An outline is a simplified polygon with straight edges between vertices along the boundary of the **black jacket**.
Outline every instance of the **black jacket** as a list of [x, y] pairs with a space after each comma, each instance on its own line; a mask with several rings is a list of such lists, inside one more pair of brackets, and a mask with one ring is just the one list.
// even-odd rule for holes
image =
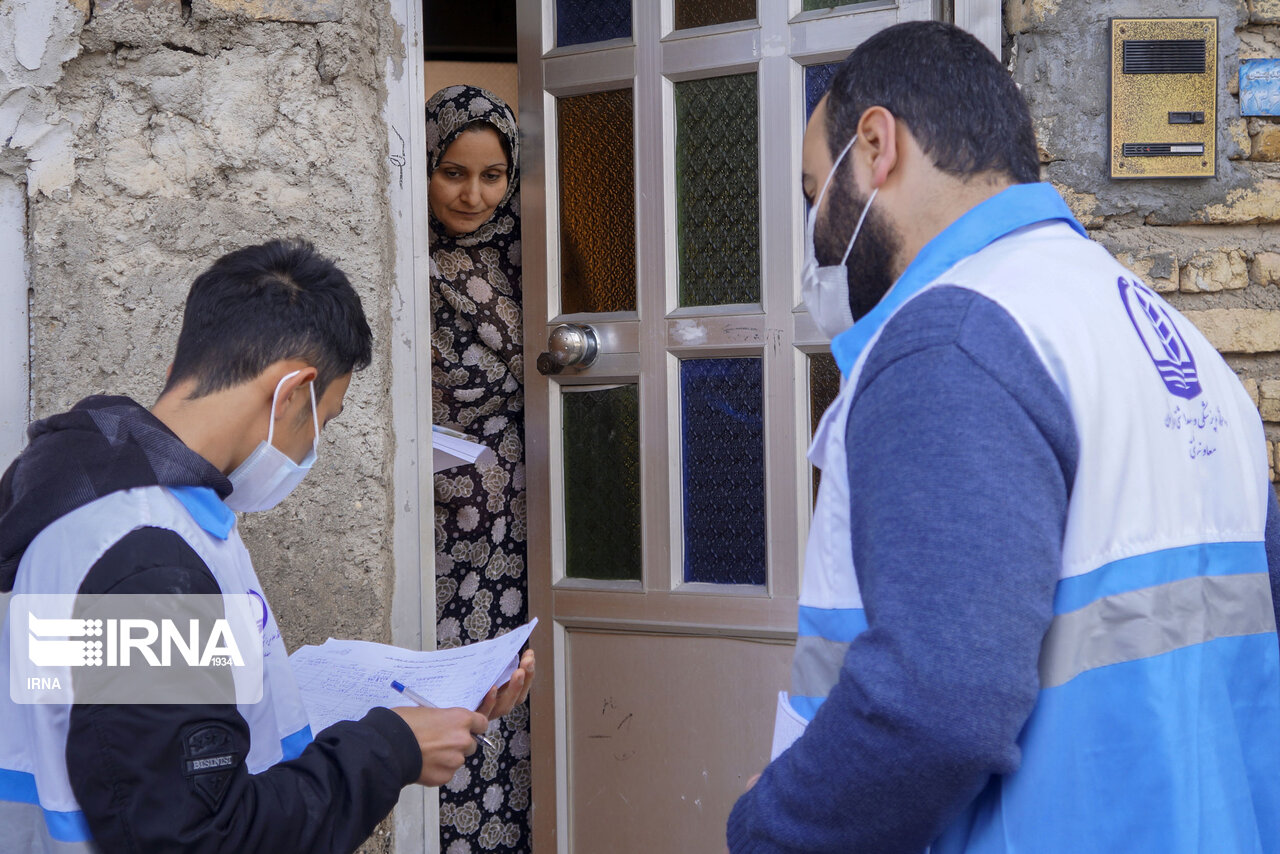
[[[392, 711], [376, 708], [360, 721], [339, 723], [321, 732], [299, 757], [250, 776], [244, 765], [249, 747], [249, 726], [233, 704], [79, 705], [72, 707], [67, 746], [68, 777], [98, 846], [109, 852], [350, 852], [360, 845], [397, 802], [401, 788], [421, 774], [421, 754], [411, 729]], [[118, 490], [151, 485], [208, 487], [225, 497], [232, 489], [225, 476], [189, 448], [141, 406], [124, 397], [90, 397], [67, 412], [31, 425], [29, 445], [0, 480], [0, 590], [11, 590], [22, 554], [43, 528], [77, 507]], [[77, 593], [220, 593], [209, 568], [182, 538], [167, 529], [140, 527], [118, 541], [93, 565]], [[188, 759], [231, 756], [231, 764], [198, 763], [215, 769], [191, 771]]]

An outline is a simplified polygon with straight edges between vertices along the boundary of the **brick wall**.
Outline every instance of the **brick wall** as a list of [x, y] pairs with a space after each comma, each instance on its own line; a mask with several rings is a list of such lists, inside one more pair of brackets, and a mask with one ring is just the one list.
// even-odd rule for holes
[[[1060, 189], [1092, 236], [1190, 318], [1223, 354], [1241, 378], [1264, 418], [1274, 483], [1280, 457], [1280, 122], [1240, 116], [1237, 79], [1241, 60], [1255, 58], [1280, 58], [1280, 0], [1243, 0], [1189, 5], [1171, 0], [1005, 0], [1005, 57], [1031, 107], [1040, 143], [1044, 176]], [[1109, 18], [1114, 17], [1218, 16], [1219, 22], [1218, 175], [1215, 179], [1115, 181], [1108, 178]]]

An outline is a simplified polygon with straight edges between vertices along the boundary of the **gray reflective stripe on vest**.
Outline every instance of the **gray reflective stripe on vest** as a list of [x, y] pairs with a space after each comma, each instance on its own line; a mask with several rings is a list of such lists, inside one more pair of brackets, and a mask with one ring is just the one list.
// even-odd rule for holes
[[[1039, 668], [1042, 689], [1056, 687], [1091, 669], [1150, 657], [1214, 639], [1272, 632], [1276, 630], [1269, 578], [1265, 572], [1219, 576], [1199, 576], [1159, 586], [1104, 597], [1080, 609], [1054, 618], [1042, 645]], [[798, 637], [792, 668], [792, 695], [825, 698], [838, 679], [849, 644], [813, 636]]]
[[97, 854], [100, 850], [93, 842], [62, 842], [54, 839], [49, 835], [41, 808], [36, 805], [0, 800], [0, 836], [3, 840], [3, 850], [7, 852], [20, 852], [24, 854]]
[[845, 655], [850, 644], [814, 636], [798, 637], [792, 665], [792, 696], [825, 697], [838, 679]]
[[1217, 638], [1235, 637], [1276, 631], [1275, 616], [1268, 574], [1262, 572], [1220, 576], [1199, 576], [1153, 587], [1103, 597], [1080, 609], [1054, 618], [1043, 642], [1039, 664], [1042, 689], [1063, 685], [1083, 672], [1108, 665], [1147, 658]]

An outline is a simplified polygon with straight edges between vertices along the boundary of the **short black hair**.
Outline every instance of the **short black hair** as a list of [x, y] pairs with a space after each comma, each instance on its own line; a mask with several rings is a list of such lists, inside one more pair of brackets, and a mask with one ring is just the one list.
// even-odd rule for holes
[[1016, 184], [1039, 181], [1039, 156], [1029, 110], [1013, 79], [993, 54], [972, 35], [955, 26], [939, 22], [909, 22], [883, 29], [856, 48], [835, 72], [829, 89], [827, 124], [828, 142], [834, 158], [856, 131], [859, 119], [868, 108], [881, 106], [907, 125], [917, 142], [939, 170], [962, 177], [993, 171], [1007, 174]]
[[187, 298], [172, 369], [165, 390], [193, 377], [197, 382], [191, 397], [200, 397], [254, 379], [273, 363], [283, 359], [299, 359], [316, 368], [315, 391], [318, 399], [332, 380], [369, 365], [372, 354], [372, 335], [359, 298], [343, 271], [303, 239], [287, 239], [242, 248], [220, 257], [194, 281]]

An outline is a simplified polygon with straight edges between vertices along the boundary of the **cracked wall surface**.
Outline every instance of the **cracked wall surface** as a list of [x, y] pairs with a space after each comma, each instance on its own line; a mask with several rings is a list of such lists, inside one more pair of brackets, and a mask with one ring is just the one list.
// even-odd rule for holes
[[0, 172], [25, 182], [28, 202], [27, 251], [30, 266], [33, 417], [64, 410], [86, 394], [121, 393], [149, 406], [160, 391], [178, 332], [185, 293], [194, 277], [223, 252], [279, 236], [306, 236], [345, 270], [361, 296], [375, 336], [375, 362], [353, 380], [343, 415], [325, 430], [314, 470], [289, 500], [273, 511], [244, 517], [241, 528], [290, 648], [335, 636], [388, 641], [393, 577], [389, 373], [389, 308], [395, 247], [386, 191], [388, 176], [383, 74], [387, 58], [401, 44], [386, 3], [361, 0], [34, 0], [4, 0], [0, 13], [0, 125], [6, 141]]
[[[1241, 60], [1280, 57], [1280, 0], [1226, 0], [1189, 6], [1175, 0], [1004, 0], [1006, 59], [1030, 106], [1039, 139], [1044, 177], [1057, 185], [1091, 234], [1196, 323], [1236, 370], [1264, 417], [1273, 461], [1273, 481], [1280, 472], [1280, 390], [1280, 124], [1270, 119], [1242, 118], [1237, 89]], [[1211, 179], [1115, 181], [1108, 174], [1110, 40], [1109, 21], [1112, 17], [1185, 17], [1218, 17], [1218, 175]]]
[[74, 170], [73, 118], [61, 112], [55, 92], [63, 73], [63, 65], [80, 53], [79, 31], [89, 13], [89, 0], [50, 0], [43, 2], [13, 0], [0, 4], [0, 44], [0, 135], [6, 144], [0, 150], [0, 174], [23, 181], [32, 194], [49, 194], [68, 185]]

